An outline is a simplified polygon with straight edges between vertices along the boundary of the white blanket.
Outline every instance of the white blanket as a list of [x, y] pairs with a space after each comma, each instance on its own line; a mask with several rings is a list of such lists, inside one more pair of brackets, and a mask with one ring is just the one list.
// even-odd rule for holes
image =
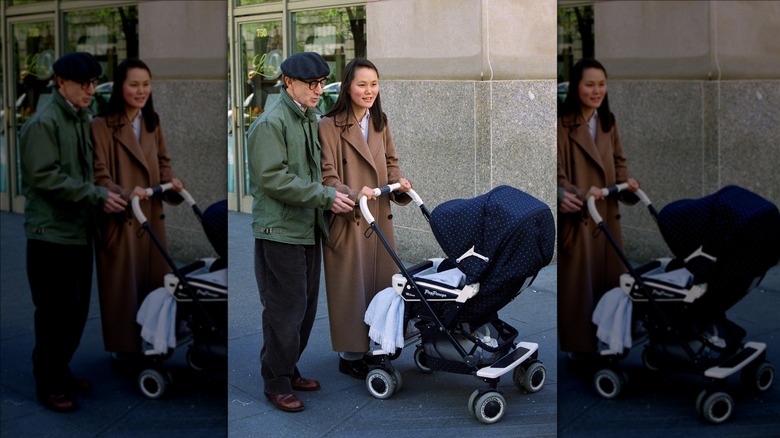
[[597, 325], [597, 335], [598, 339], [608, 345], [610, 350], [618, 354], [622, 353], [624, 349], [632, 347], [631, 326], [631, 321], [632, 303], [630, 297], [619, 288], [614, 288], [604, 294], [597, 304], [592, 317], [592, 322]]
[[395, 353], [397, 347], [403, 347], [404, 343], [404, 329], [403, 325], [404, 305], [403, 299], [396, 293], [392, 287], [388, 287], [377, 293], [370, 303], [366, 312], [364, 320], [370, 327], [369, 334], [370, 339], [380, 345], [382, 349], [390, 354]]
[[141, 335], [142, 339], [152, 345], [153, 350], [145, 353], [150, 354], [166, 354], [169, 348], [175, 348], [176, 344], [176, 334], [175, 330], [176, 314], [176, 302], [173, 296], [161, 287], [151, 292], [144, 300], [138, 311], [136, 321], [142, 326]]

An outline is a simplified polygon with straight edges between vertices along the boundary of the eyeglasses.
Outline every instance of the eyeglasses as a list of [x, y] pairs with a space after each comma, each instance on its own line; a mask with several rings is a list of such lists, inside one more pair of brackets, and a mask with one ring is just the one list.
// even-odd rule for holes
[[85, 82], [79, 83], [82, 89], [83, 90], [87, 90], [91, 87], [89, 86], [96, 87], [98, 83], [98, 80], [96, 79], [92, 79], [92, 80]]
[[306, 81], [299, 81], [307, 84], [310, 90], [315, 90], [317, 87], [317, 85], [323, 87], [328, 84], [327, 83], [327, 79], [323, 79], [321, 80], [317, 80], [308, 82]]

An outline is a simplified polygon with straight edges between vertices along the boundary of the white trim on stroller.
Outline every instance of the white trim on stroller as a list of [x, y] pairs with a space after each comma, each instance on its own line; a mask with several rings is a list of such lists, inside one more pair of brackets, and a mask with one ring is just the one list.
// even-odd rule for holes
[[[668, 272], [666, 270], [671, 258], [661, 258], [656, 260], [659, 266], [641, 275], [644, 285], [648, 287], [656, 300], [665, 302], [674, 301], [692, 303], [707, 292], [707, 283], [693, 284], [693, 275], [687, 269], [682, 268]], [[649, 299], [640, 293], [631, 293], [638, 290], [635, 278], [629, 273], [625, 273], [620, 276], [620, 287], [634, 302], [645, 302]]]

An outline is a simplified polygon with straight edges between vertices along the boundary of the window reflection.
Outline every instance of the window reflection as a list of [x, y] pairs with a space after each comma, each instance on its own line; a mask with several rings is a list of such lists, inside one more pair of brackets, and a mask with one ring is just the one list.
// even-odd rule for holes
[[92, 108], [95, 113], [99, 113], [107, 102], [111, 94], [113, 75], [114, 70], [120, 61], [130, 57], [138, 57], [138, 35], [137, 30], [138, 16], [136, 7], [118, 7], [102, 9], [66, 13], [64, 17], [64, 43], [68, 53], [80, 51], [91, 53], [98, 60], [103, 70], [103, 75], [99, 79]]
[[[55, 42], [53, 33], [54, 25], [52, 20], [12, 24], [12, 52], [14, 57], [12, 70], [15, 83], [13, 102], [17, 139], [22, 126], [36, 110], [50, 95], [49, 79], [53, 72], [52, 66], [55, 60]], [[17, 172], [17, 191], [21, 186], [21, 172]], [[17, 170], [19, 167], [18, 140], [16, 142]]]
[[365, 7], [345, 7], [292, 13], [292, 32], [293, 40], [291, 44], [295, 53], [309, 51], [320, 53], [328, 64], [331, 70], [331, 74], [328, 78], [329, 85], [324, 88], [318, 107], [324, 115], [334, 104], [338, 96], [342, 71], [348, 61], [354, 58], [366, 56]]

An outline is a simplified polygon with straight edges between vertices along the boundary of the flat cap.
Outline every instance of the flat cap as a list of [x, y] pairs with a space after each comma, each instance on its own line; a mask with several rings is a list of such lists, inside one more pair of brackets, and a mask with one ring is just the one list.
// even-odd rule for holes
[[84, 83], [98, 77], [102, 74], [102, 69], [99, 63], [95, 57], [89, 53], [85, 52], [73, 52], [65, 55], [59, 58], [53, 65], [54, 72], [57, 76], [80, 83]]
[[330, 69], [327, 63], [320, 54], [313, 52], [301, 52], [292, 55], [283, 61], [280, 67], [284, 75], [293, 78], [301, 80], [316, 79], [327, 77], [330, 73]]

